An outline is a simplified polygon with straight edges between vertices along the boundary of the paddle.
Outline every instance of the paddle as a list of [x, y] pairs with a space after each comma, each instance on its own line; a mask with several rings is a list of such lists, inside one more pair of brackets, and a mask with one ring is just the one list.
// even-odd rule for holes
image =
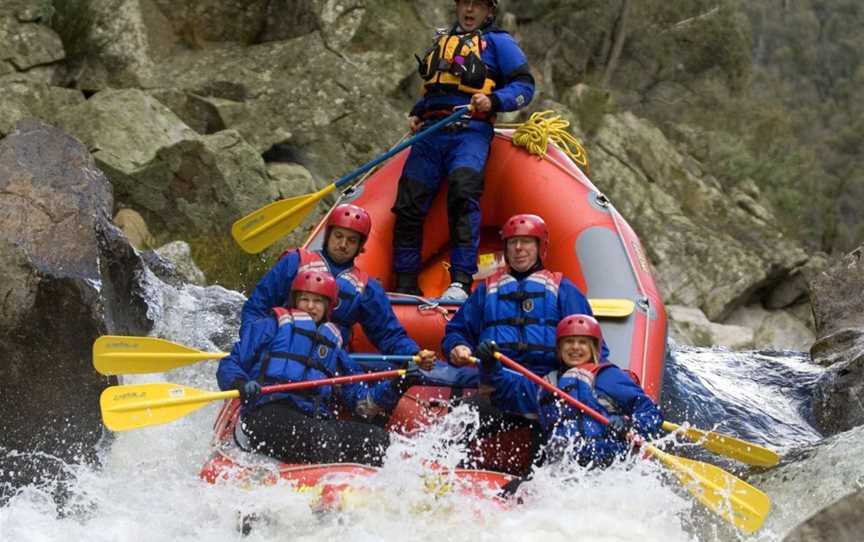
[[[177, 384], [165, 383], [108, 387], [101, 393], [100, 406], [105, 427], [113, 431], [123, 431], [167, 423], [185, 416], [201, 408], [210, 402], [240, 397], [239, 390], [211, 392]], [[344, 384], [365, 381], [372, 381], [400, 377], [406, 374], [406, 370], [392, 370], [373, 373], [367, 373], [315, 380], [274, 385], [264, 387], [261, 392], [265, 394], [306, 389], [319, 386]]]
[[[710, 432], [690, 427], [679, 433], [692, 442], [696, 443], [713, 452], [742, 462], [749, 465], [765, 467], [778, 465], [780, 457], [776, 452], [758, 445], [722, 433]], [[681, 429], [679, 425], [669, 422], [664, 422], [662, 426], [666, 432], [676, 432]]]
[[[93, 364], [98, 373], [105, 375], [158, 373], [193, 364], [199, 361], [221, 359], [229, 354], [222, 352], [205, 352], [159, 338], [124, 336], [101, 336], [93, 344]], [[403, 362], [419, 360], [416, 356], [398, 355], [353, 354], [352, 359], [359, 362], [372, 361]]]
[[[668, 454], [634, 436], [634, 440], [649, 454], [658, 459], [676, 475], [688, 491], [707, 507], [746, 533], [753, 533], [761, 527], [770, 509], [770, 498], [759, 490], [716, 466]], [[603, 424], [608, 424], [609, 420], [600, 413], [577, 400], [499, 352], [495, 352], [496, 358], [508, 367], [520, 373], [533, 382], [567, 402]]]
[[456, 120], [471, 110], [470, 106], [459, 110], [438, 121], [379, 156], [320, 190], [311, 194], [292, 197], [277, 201], [249, 214], [232, 224], [232, 236], [241, 248], [248, 253], [259, 253], [295, 229], [318, 202], [330, 193], [344, 186], [354, 179], [385, 161], [399, 152]]

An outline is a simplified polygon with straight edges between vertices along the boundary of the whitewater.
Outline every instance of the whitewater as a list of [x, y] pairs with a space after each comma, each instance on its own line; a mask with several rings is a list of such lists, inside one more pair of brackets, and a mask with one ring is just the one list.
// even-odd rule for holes
[[[809, 513], [843, 495], [849, 486], [864, 482], [864, 472], [851, 450], [841, 458], [813, 452], [824, 439], [808, 421], [810, 391], [824, 369], [810, 363], [806, 352], [737, 352], [670, 345], [664, 380], [662, 407], [667, 419], [732, 434], [789, 455], [802, 472], [824, 469], [820, 495], [802, 494], [801, 484], [773, 482], [769, 473], [758, 473], [689, 445], [676, 445], [671, 452], [719, 465], [767, 492], [775, 505], [762, 530], [747, 538], [701, 507], [658, 461], [633, 458], [601, 471], [562, 465], [542, 467], [518, 491], [521, 504], [507, 506], [450, 492], [441, 496], [423, 486], [429, 459], [442, 466], [455, 466], [466, 457], [465, 449], [441, 444], [475, 414], [466, 407], [457, 408], [439, 425], [412, 439], [395, 438], [383, 468], [367, 482], [372, 491], [343, 512], [316, 512], [312, 493], [298, 493], [282, 484], [252, 489], [225, 484], [211, 485], [199, 479], [199, 470], [212, 452], [212, 427], [220, 404], [212, 404], [170, 424], [106, 435], [99, 446], [100, 467], [65, 464], [31, 451], [0, 448], [0, 469], [12, 468], [22, 460], [51, 465], [52, 476], [22, 488], [7, 488], [0, 509], [0, 540], [20, 542], [85, 540], [270, 541], [288, 540], [401, 541], [521, 540], [566, 541], [676, 541], [779, 540]], [[154, 299], [155, 335], [208, 351], [228, 347], [237, 322], [230, 308], [242, 302], [242, 296], [217, 287], [169, 289], [163, 286]], [[205, 362], [163, 374], [126, 377], [124, 383], [166, 381], [215, 390], [215, 362]], [[238, 529], [239, 517], [253, 515], [260, 518], [245, 538]], [[831, 449], [854, 450], [843, 438], [862, 440], [858, 434], [833, 440]]]

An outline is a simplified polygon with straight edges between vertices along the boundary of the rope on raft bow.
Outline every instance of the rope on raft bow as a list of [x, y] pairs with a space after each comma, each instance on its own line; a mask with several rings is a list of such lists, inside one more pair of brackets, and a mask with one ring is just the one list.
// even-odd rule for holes
[[586, 173], [590, 173], [590, 168], [587, 153], [578, 141], [567, 129], [571, 123], [558, 115], [554, 115], [554, 111], [549, 110], [533, 113], [525, 123], [507, 124], [499, 124], [498, 127], [509, 128], [516, 128], [512, 140], [515, 145], [526, 148], [530, 154], [542, 157], [546, 156], [548, 143], [551, 142], [570, 157], [576, 164], [584, 168]]

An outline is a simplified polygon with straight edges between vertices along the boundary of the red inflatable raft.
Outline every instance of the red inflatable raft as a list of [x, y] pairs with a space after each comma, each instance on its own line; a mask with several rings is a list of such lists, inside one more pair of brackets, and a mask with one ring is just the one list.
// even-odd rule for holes
[[[546, 268], [562, 272], [586, 293], [599, 320], [614, 363], [636, 375], [649, 395], [659, 401], [666, 349], [666, 314], [640, 240], [614, 207], [565, 153], [550, 145], [546, 156], [541, 158], [512, 143], [512, 130], [496, 130], [485, 178], [485, 192], [481, 203], [483, 217], [478, 280], [494, 271], [503, 261], [499, 226], [514, 213], [534, 213], [544, 218], [550, 230], [550, 248]], [[425, 224], [422, 257], [425, 265], [419, 280], [426, 298], [391, 295], [395, 312], [410, 336], [424, 348], [439, 352], [446, 322], [458, 308], [458, 304], [438, 303], [436, 298], [449, 284], [448, 264], [449, 246], [445, 189], [435, 200]], [[339, 203], [349, 202], [364, 207], [372, 217], [372, 231], [357, 265], [389, 288], [392, 284], [391, 262], [394, 216], [390, 210], [395, 197], [397, 184], [408, 150], [401, 152], [340, 198]], [[472, 382], [457, 371], [443, 371], [427, 385], [413, 387], [402, 399], [390, 419], [389, 429], [409, 434], [446, 413], [452, 397], [473, 393]], [[215, 439], [219, 445], [212, 459], [205, 466], [201, 476], [212, 482], [221, 478], [242, 476], [244, 466], [233, 452], [233, 434], [238, 412], [236, 402], [226, 403], [217, 422]], [[519, 473], [530, 464], [529, 431], [517, 430], [478, 445], [483, 449], [481, 468]], [[326, 475], [347, 470], [361, 476], [372, 469], [355, 465], [281, 466], [279, 476], [305, 487], [320, 483]], [[495, 471], [461, 471], [461, 477], [500, 488], [511, 477]], [[350, 348], [355, 352], [375, 352], [358, 325]], [[304, 246], [315, 249], [323, 243], [325, 216]]]

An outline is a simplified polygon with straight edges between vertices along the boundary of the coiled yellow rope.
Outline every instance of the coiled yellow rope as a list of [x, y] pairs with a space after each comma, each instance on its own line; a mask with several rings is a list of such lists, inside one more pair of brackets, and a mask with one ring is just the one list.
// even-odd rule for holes
[[584, 168], [586, 174], [590, 174], [590, 168], [587, 154], [585, 150], [572, 134], [566, 130], [571, 123], [558, 115], [554, 115], [554, 111], [534, 112], [525, 123], [497, 124], [496, 127], [503, 128], [516, 128], [512, 140], [515, 145], [525, 147], [528, 152], [539, 157], [545, 157], [548, 145], [550, 141], [569, 156], [576, 164]]

